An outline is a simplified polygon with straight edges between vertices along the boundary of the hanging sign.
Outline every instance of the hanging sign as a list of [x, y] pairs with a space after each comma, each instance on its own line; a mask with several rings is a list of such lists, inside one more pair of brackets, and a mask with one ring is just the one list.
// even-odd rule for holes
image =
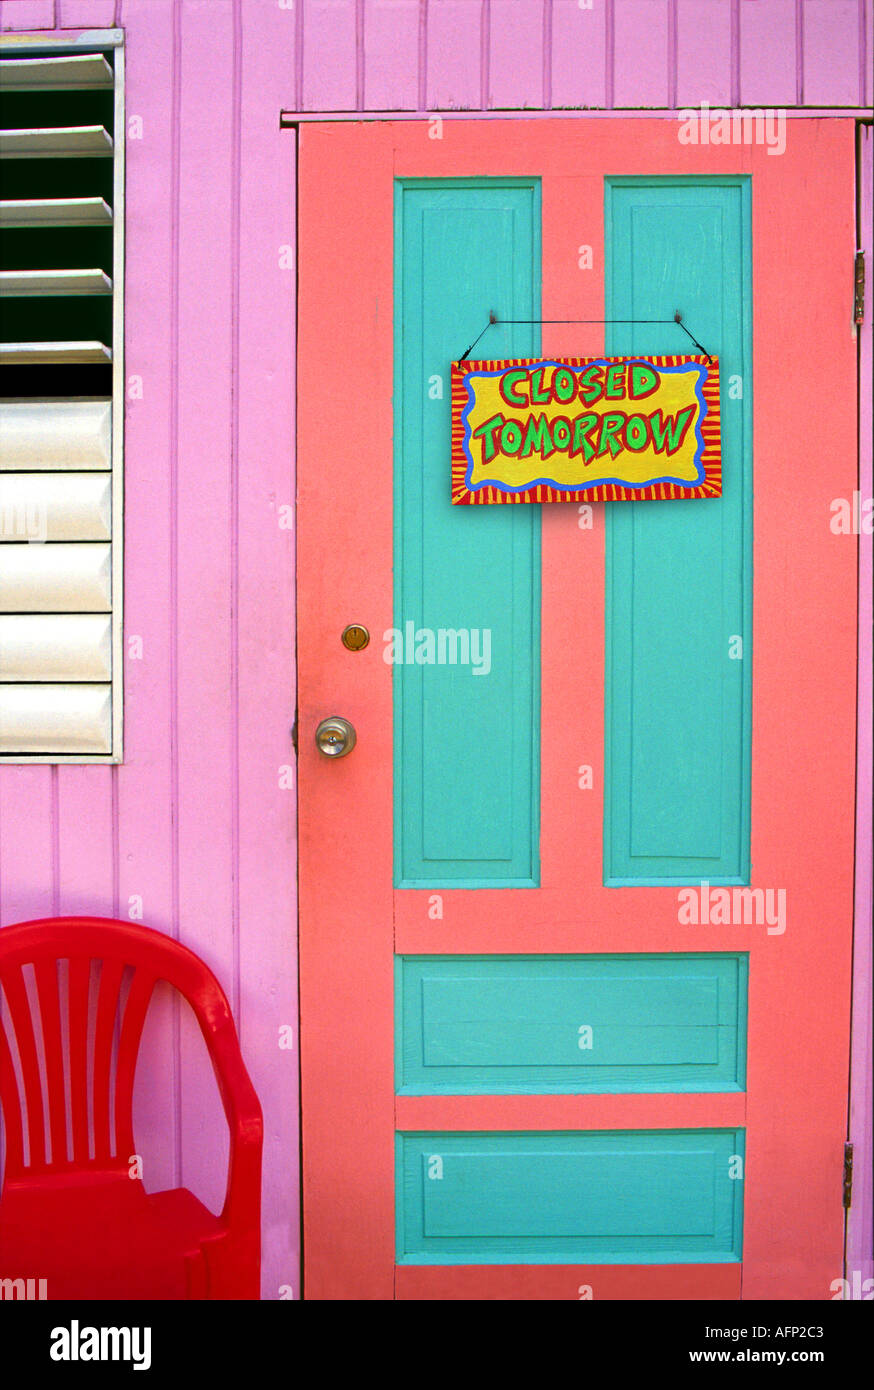
[[721, 457], [718, 359], [701, 356], [659, 356], [463, 362], [452, 363], [452, 500], [454, 504], [702, 498], [721, 496]]

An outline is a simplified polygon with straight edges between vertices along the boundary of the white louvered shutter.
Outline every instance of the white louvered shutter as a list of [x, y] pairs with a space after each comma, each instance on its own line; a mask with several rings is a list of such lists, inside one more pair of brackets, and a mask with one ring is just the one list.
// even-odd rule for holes
[[0, 39], [0, 692], [0, 761], [120, 761], [122, 755], [121, 624], [122, 469], [123, 81], [121, 34], [88, 35], [88, 50], [47, 39], [43, 45]]

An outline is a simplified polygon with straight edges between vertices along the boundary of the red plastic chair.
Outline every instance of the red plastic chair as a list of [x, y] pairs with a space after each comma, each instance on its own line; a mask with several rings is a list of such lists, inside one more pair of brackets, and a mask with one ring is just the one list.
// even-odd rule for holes
[[[5, 1174], [0, 1199], [0, 1277], [45, 1280], [48, 1299], [255, 1299], [259, 1298], [261, 1162], [263, 1127], [260, 1105], [244, 1065], [227, 999], [213, 974], [194, 953], [163, 933], [131, 923], [104, 918], [68, 917], [24, 923], [0, 929], [0, 1107], [5, 1129]], [[186, 1188], [147, 1194], [141, 1180], [130, 1176], [130, 1157], [138, 1152], [132, 1129], [132, 1092], [141, 1037], [153, 988], [162, 979], [182, 994], [195, 1013], [215, 1071], [230, 1132], [230, 1163], [225, 1205], [217, 1218]], [[59, 987], [58, 961], [68, 961], [66, 991]], [[23, 966], [32, 965], [36, 991], [28, 991]]]

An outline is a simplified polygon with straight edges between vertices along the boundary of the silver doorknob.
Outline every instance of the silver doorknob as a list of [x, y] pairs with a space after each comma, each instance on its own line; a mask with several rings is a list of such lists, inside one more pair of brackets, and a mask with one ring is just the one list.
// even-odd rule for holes
[[356, 733], [352, 724], [346, 719], [336, 716], [332, 716], [321, 721], [316, 729], [315, 736], [316, 746], [322, 754], [328, 757], [343, 757], [354, 748], [356, 741]]

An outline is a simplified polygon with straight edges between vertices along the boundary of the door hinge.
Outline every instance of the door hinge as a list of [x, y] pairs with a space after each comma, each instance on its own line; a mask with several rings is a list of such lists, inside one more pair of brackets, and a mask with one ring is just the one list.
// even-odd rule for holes
[[855, 257], [854, 272], [854, 324], [858, 326], [863, 324], [864, 320], [865, 290], [865, 254], [863, 250], [857, 250]]
[[843, 1182], [843, 1207], [847, 1209], [851, 1208], [852, 1198], [853, 1172], [853, 1143], [846, 1143], [844, 1147]]

